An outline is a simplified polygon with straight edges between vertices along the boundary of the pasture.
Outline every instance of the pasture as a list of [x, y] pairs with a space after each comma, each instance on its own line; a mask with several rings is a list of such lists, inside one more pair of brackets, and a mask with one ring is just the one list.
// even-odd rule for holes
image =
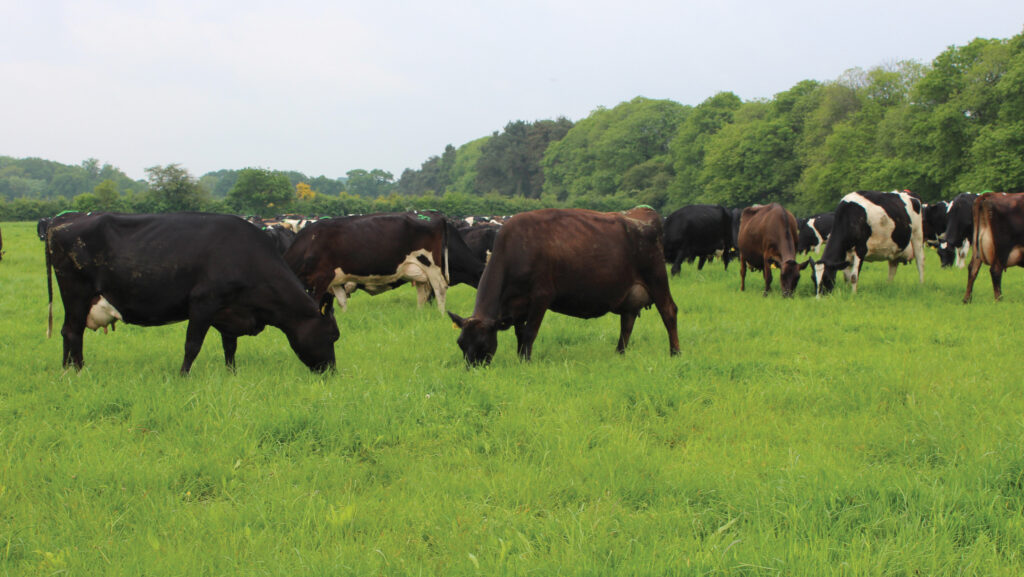
[[[1022, 340], [1017, 324], [1024, 304], [1024, 271], [1012, 268], [1004, 277], [1004, 301], [994, 303], [987, 269], [981, 272], [972, 305], [961, 305], [967, 272], [940, 268], [934, 251], [928, 250], [925, 285], [918, 285], [915, 267], [902, 266], [890, 286], [885, 263], [866, 263], [857, 295], [840, 282], [834, 295], [816, 300], [806, 271], [792, 300], [775, 293], [764, 299], [759, 273], [739, 292], [738, 264], [685, 265], [670, 285], [679, 310], [680, 357], [669, 358], [666, 332], [653, 308], [639, 317], [626, 355], [614, 354], [619, 324], [614, 315], [588, 321], [547, 314], [528, 365], [516, 360], [513, 331], [504, 332], [491, 367], [466, 370], [451, 322], [435, 308], [418, 309], [409, 286], [375, 297], [357, 292], [339, 321], [338, 372], [314, 376], [298, 361], [277, 329], [239, 340], [236, 374], [224, 369], [220, 341], [212, 330], [189, 378], [179, 378], [185, 324], [151, 328], [119, 324], [115, 333], [86, 333], [84, 370], [78, 374], [60, 369], [62, 308], [55, 294], [55, 338], [45, 339], [46, 287], [43, 250], [31, 223], [3, 223], [6, 256], [0, 271], [0, 575], [1021, 575], [1024, 571], [1024, 379], [1015, 371]], [[475, 291], [461, 285], [449, 292], [448, 309], [466, 316], [471, 312]]]

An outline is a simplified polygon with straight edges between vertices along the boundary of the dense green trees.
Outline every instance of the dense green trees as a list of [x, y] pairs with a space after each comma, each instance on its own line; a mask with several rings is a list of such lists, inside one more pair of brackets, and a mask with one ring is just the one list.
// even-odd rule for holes
[[[340, 214], [413, 208], [438, 208], [455, 214], [512, 212], [537, 206], [577, 206], [611, 210], [644, 203], [666, 212], [691, 203], [720, 203], [731, 207], [778, 200], [800, 215], [831, 209], [842, 195], [854, 189], [912, 189], [928, 201], [949, 198], [962, 191], [1024, 191], [1024, 34], [1008, 39], [976, 39], [966, 45], [949, 47], [930, 63], [897, 62], [865, 70], [856, 67], [832, 81], [803, 81], [769, 99], [744, 101], [731, 92], [721, 92], [694, 106], [639, 97], [611, 108], [601, 107], [574, 124], [566, 119], [509, 122], [503, 130], [427, 158], [418, 169], [406, 169], [396, 181], [388, 171], [355, 169], [340, 179], [256, 169], [216, 171], [196, 180], [175, 164], [148, 170], [149, 182], [133, 182], [116, 169], [91, 158], [74, 167], [43, 160], [0, 157], [0, 219], [21, 218], [57, 208], [143, 210], [201, 209], [270, 214], [286, 208], [313, 214]], [[309, 187], [303, 200], [294, 195], [299, 182]]]
[[254, 168], [248, 168], [240, 171], [234, 184], [227, 194], [227, 203], [237, 213], [270, 217], [288, 210], [296, 197], [295, 189], [285, 174], [264, 169]]

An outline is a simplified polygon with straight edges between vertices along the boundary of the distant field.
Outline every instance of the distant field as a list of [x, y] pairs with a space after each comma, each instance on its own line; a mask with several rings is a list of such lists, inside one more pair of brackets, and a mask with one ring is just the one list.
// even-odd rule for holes
[[[84, 372], [67, 374], [60, 368], [62, 307], [55, 296], [55, 338], [45, 340], [46, 290], [43, 251], [31, 223], [4, 223], [5, 255], [0, 272], [0, 575], [1023, 575], [1024, 560], [1024, 380], [1019, 374], [1024, 271], [1013, 269], [1004, 276], [1004, 301], [995, 304], [986, 268], [979, 277], [973, 305], [960, 304], [967, 272], [940, 268], [929, 250], [925, 284], [919, 287], [915, 267], [902, 267], [890, 286], [885, 263], [866, 263], [857, 296], [841, 285], [832, 297], [815, 299], [806, 273], [794, 299], [762, 298], [760, 275], [748, 276], [748, 292], [739, 292], [738, 266], [686, 266], [671, 285], [680, 313], [681, 357], [669, 358], [666, 334], [654, 309], [640, 316], [626, 355], [614, 355], [619, 323], [615, 316], [586, 321], [548, 314], [528, 365], [516, 360], [513, 332], [501, 333], [499, 350], [490, 368], [465, 370], [451, 322], [434, 308], [416, 309], [414, 291], [407, 286], [375, 298], [358, 292], [339, 319], [338, 371], [329, 376], [310, 375], [275, 328], [239, 341], [237, 374], [228, 373], [213, 330], [188, 379], [176, 376], [183, 352], [184, 324], [155, 328], [121, 325], [111, 334], [86, 332]], [[474, 290], [458, 286], [449, 294], [450, 311], [471, 313]]]

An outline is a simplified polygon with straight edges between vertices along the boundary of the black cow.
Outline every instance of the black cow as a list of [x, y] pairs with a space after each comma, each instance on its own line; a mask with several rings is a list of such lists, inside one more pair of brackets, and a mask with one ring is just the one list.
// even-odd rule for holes
[[973, 234], [973, 205], [977, 195], [970, 193], [960, 193], [950, 203], [945, 234], [939, 245], [938, 252], [942, 267], [948, 267], [954, 264], [959, 268], [963, 268], [971, 245], [971, 238]]
[[486, 263], [489, 259], [492, 251], [495, 239], [502, 226], [503, 225], [492, 223], [483, 223], [459, 229], [463, 239], [475, 257], [482, 262]]
[[238, 336], [258, 334], [268, 324], [281, 329], [295, 352], [310, 369], [319, 372], [335, 367], [334, 343], [340, 335], [332, 317], [321, 313], [264, 234], [236, 216], [199, 213], [182, 213], [158, 215], [76, 214], [55, 217], [48, 227], [46, 244], [48, 286], [52, 319], [51, 265], [56, 277], [65, 309], [63, 366], [83, 367], [83, 334], [86, 327], [94, 330], [121, 321], [150, 327], [188, 320], [182, 374], [188, 374], [210, 327], [220, 331], [227, 365], [233, 368]]
[[680, 271], [682, 261], [692, 262], [695, 258], [699, 259], [698, 270], [702, 269], [706, 261], [712, 260], [716, 256], [721, 255], [726, 269], [731, 258], [730, 252], [734, 248], [733, 220], [730, 211], [719, 205], [689, 205], [676, 210], [665, 219], [664, 228], [664, 259], [672, 264], [671, 273], [676, 276]]
[[621, 353], [626, 349], [638, 311], [654, 303], [668, 332], [671, 354], [678, 354], [677, 309], [669, 290], [662, 244], [662, 221], [656, 212], [648, 208], [635, 208], [621, 213], [604, 213], [580, 209], [545, 209], [522, 213], [512, 217], [498, 234], [492, 255], [481, 280], [472, 316], [465, 319], [449, 311], [450, 318], [462, 329], [458, 342], [468, 365], [489, 363], [497, 348], [497, 332], [514, 326], [520, 357], [528, 361], [540, 326], [547, 309], [578, 318], [595, 318], [611, 312], [620, 315], [620, 335], [616, 351]]
[[290, 228], [276, 225], [262, 226], [263, 232], [271, 239], [279, 255], [284, 255], [294, 242], [297, 234]]
[[982, 263], [989, 265], [995, 300], [1001, 300], [1001, 279], [1004, 269], [1015, 266], [1024, 266], [1024, 193], [993, 193], [989, 192], [976, 197], [972, 208], [973, 234], [972, 256], [968, 269], [968, 278], [967, 287], [963, 302], [968, 304], [972, 297], [973, 285]]
[[286, 254], [285, 260], [317, 302], [329, 306], [332, 294], [344, 311], [349, 296], [358, 289], [376, 295], [411, 281], [417, 289], [419, 306], [423, 305], [432, 295], [436, 296], [439, 309], [444, 311], [447, 288], [462, 282], [477, 287], [485, 265], [473, 255], [455, 226], [438, 212], [411, 212], [407, 213], [386, 213], [319, 220], [303, 228]]
[[772, 275], [772, 266], [778, 266], [781, 270], [781, 279], [782, 293], [785, 298], [793, 295], [799, 280], [800, 271], [807, 267], [810, 261], [798, 264], [796, 260], [798, 231], [796, 218], [778, 203], [748, 207], [742, 213], [738, 238], [738, 249], [740, 261], [741, 291], [745, 290], [746, 267], [763, 271], [765, 283], [764, 295], [767, 296], [771, 289]]
[[832, 230], [834, 222], [834, 212], [828, 212], [815, 215], [806, 219], [799, 219], [798, 224], [798, 237], [796, 251], [801, 254], [806, 254], [812, 251], [818, 252], [826, 242]]
[[924, 282], [924, 263], [922, 219], [922, 206], [920, 200], [908, 192], [896, 192], [863, 191], [851, 193], [843, 197], [836, 210], [833, 230], [827, 242], [820, 262], [813, 265], [813, 278], [817, 295], [833, 291], [836, 272], [845, 268], [855, 293], [863, 261], [889, 260], [889, 281], [893, 279], [898, 263], [916, 259], [920, 282]]

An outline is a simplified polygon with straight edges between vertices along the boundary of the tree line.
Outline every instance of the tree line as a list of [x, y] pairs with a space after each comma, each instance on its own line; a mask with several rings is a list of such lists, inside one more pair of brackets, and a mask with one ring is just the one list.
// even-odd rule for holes
[[832, 209], [844, 193], [860, 189], [910, 189], [927, 201], [952, 198], [959, 192], [993, 190], [1012, 192], [1024, 190], [1024, 33], [1009, 39], [976, 39], [966, 45], [949, 47], [928, 64], [908, 60], [868, 69], [851, 69], [833, 81], [805, 80], [770, 98], [744, 101], [732, 92], [717, 93], [696, 106], [640, 97], [608, 109], [601, 107], [575, 124], [567, 119], [509, 122], [504, 129], [426, 159], [418, 169], [405, 169], [398, 179], [383, 169], [349, 171], [345, 178], [309, 177], [300, 173], [254, 168], [218, 171], [195, 178], [177, 164], [147, 168], [147, 181], [132, 181], [117, 169], [92, 158], [75, 167], [43, 160], [0, 157], [0, 221], [32, 218], [66, 209], [135, 211], [204, 210], [264, 215], [291, 212], [328, 215], [414, 209], [438, 209], [453, 214], [505, 214], [543, 207], [582, 207], [613, 211], [644, 203], [667, 213], [686, 204], [709, 203], [737, 206], [779, 201], [801, 215]]

